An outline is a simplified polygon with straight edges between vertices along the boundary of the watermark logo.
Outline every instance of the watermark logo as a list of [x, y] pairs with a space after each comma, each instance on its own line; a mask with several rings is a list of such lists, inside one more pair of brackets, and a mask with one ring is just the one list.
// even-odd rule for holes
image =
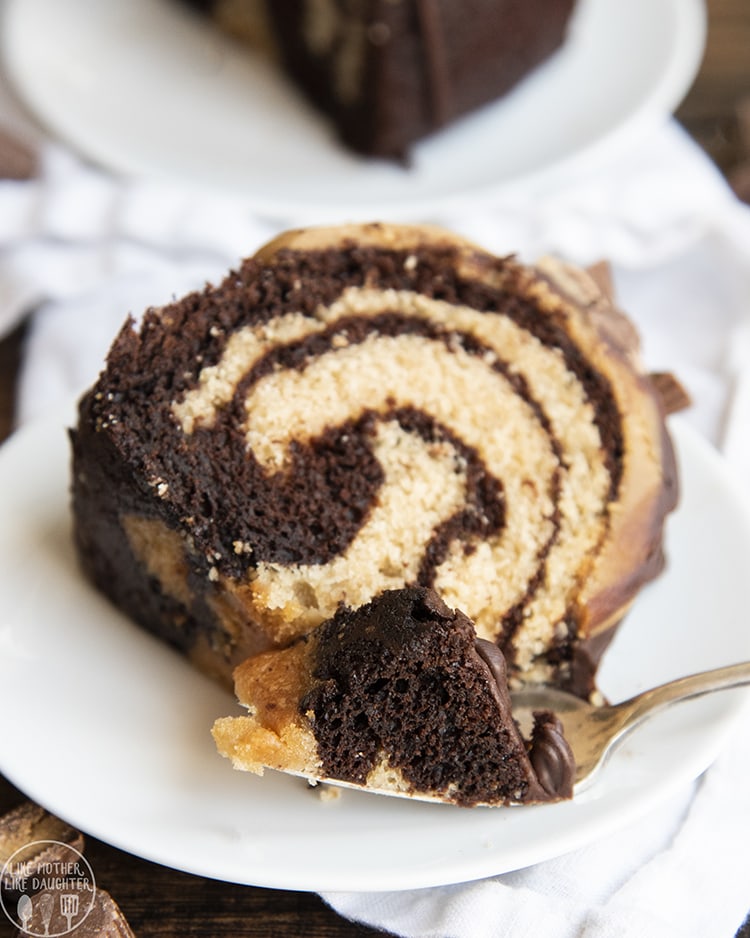
[[36, 938], [57, 938], [68, 934], [83, 922], [93, 907], [96, 894], [96, 885], [92, 868], [83, 855], [74, 847], [57, 841], [41, 840], [23, 846], [8, 858], [0, 872], [0, 905], [7, 918], [24, 934]]

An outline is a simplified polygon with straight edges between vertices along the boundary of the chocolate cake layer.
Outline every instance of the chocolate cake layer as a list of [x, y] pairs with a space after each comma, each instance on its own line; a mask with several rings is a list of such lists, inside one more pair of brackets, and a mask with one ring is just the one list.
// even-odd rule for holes
[[538, 713], [532, 741], [523, 741], [512, 718], [503, 658], [497, 647], [477, 638], [470, 619], [450, 609], [430, 590], [411, 588], [387, 592], [355, 611], [342, 608], [312, 636], [283, 651], [264, 653], [245, 662], [237, 671], [237, 691], [250, 716], [220, 719], [213, 730], [220, 750], [237, 768], [260, 772], [267, 766], [322, 780], [341, 782], [383, 792], [465, 805], [539, 802], [571, 797], [574, 772], [573, 756], [553, 715]]
[[129, 321], [113, 344], [104, 374], [81, 402], [79, 425], [73, 435], [76, 538], [84, 568], [97, 585], [135, 618], [226, 679], [246, 655], [290, 643], [332, 617], [341, 605], [356, 609], [384, 591], [417, 585], [430, 588], [473, 620], [478, 636], [502, 647], [514, 680], [551, 681], [588, 694], [606, 640], [642, 585], [661, 569], [662, 526], [678, 495], [674, 463], [658, 392], [640, 366], [634, 330], [585, 274], [550, 260], [533, 269], [492, 255], [443, 231], [424, 227], [372, 225], [289, 232], [243, 263], [223, 283], [146, 314], [138, 327]]

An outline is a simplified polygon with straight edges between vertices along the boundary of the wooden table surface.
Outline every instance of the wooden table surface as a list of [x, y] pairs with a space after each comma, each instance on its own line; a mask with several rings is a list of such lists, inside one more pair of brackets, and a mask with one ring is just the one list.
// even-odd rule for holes
[[[85, 852], [94, 870], [98, 884], [113, 895], [139, 938], [189, 935], [204, 938], [227, 936], [254, 938], [300, 936], [307, 938], [362, 938], [383, 933], [342, 920], [315, 895], [225, 884], [169, 870], [133, 857], [88, 838]], [[743, 131], [737, 114], [743, 101], [750, 112], [750, 0], [708, 0], [709, 34], [706, 54], [699, 76], [678, 112], [678, 118], [721, 168], [744, 196], [750, 196], [750, 126]], [[12, 431], [15, 376], [23, 346], [23, 328], [0, 342], [0, 440]], [[0, 776], [0, 814], [12, 807], [24, 797]], [[14, 932], [0, 915], [0, 938]], [[315, 864], [315, 851], [310, 844], [310, 863]], [[750, 926], [742, 929], [743, 938], [750, 938]]]

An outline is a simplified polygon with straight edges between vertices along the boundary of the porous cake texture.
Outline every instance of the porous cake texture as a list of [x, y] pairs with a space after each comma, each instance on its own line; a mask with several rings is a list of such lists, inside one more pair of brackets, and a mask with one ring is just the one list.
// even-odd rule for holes
[[431, 589], [407, 588], [387, 592], [355, 611], [342, 608], [319, 629], [282, 650], [262, 653], [245, 661], [236, 671], [236, 690], [249, 715], [218, 719], [213, 730], [218, 749], [239, 769], [263, 774], [266, 767], [387, 794], [472, 806], [543, 802], [571, 796], [575, 762], [556, 717], [548, 711], [538, 712], [531, 739], [523, 740], [512, 717], [503, 657], [496, 645], [478, 638], [468, 617], [448, 608]]
[[663, 524], [677, 497], [675, 466], [659, 392], [641, 366], [635, 331], [586, 273], [550, 259], [528, 268], [433, 227], [376, 224], [290, 231], [264, 247], [223, 281], [126, 323], [110, 350], [106, 369], [81, 402], [79, 425], [72, 434], [75, 537], [83, 567], [95, 584], [140, 623], [225, 681], [247, 656], [289, 646], [291, 656], [342, 608], [357, 610], [387, 591], [424, 587], [472, 620], [476, 635], [503, 650], [512, 683], [545, 681], [589, 694], [600, 654], [641, 586], [661, 570]]

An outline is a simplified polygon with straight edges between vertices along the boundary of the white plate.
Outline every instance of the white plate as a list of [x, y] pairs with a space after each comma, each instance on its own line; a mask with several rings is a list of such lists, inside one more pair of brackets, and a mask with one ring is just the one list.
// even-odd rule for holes
[[8, 0], [2, 43], [7, 70], [19, 93], [48, 127], [95, 160], [113, 169], [185, 180], [242, 195], [254, 210], [289, 219], [323, 221], [333, 218], [434, 217], [434, 213], [492, 198], [514, 184], [561, 172], [650, 127], [672, 112], [694, 79], [702, 54], [706, 29], [704, 0], [580, 0], [566, 46], [511, 94], [416, 147], [411, 168], [360, 159], [338, 145], [328, 127], [271, 68], [238, 45], [210, 31], [174, 0]]
[[[67, 441], [60, 422], [39, 425], [20, 432], [0, 449], [0, 711], [3, 715], [0, 770], [23, 791], [89, 834], [143, 857], [179, 869], [228, 881], [300, 890], [401, 889], [464, 881], [521, 867], [572, 850], [626, 823], [662, 802], [709, 766], [731, 731], [744, 692], [734, 691], [686, 704], [652, 720], [615, 754], [597, 784], [573, 801], [549, 806], [469, 810], [346, 791], [337, 800], [324, 801], [301, 780], [269, 772], [262, 778], [234, 771], [215, 751], [209, 731], [215, 717], [236, 711], [233, 699], [120, 615], [78, 575], [70, 539]], [[750, 605], [750, 515], [717, 455], [685, 426], [674, 423], [683, 471], [684, 503], [669, 525], [669, 571], [642, 594], [608, 655], [601, 673], [602, 688], [615, 699], [685, 673], [750, 658], [750, 637], [745, 616]]]

